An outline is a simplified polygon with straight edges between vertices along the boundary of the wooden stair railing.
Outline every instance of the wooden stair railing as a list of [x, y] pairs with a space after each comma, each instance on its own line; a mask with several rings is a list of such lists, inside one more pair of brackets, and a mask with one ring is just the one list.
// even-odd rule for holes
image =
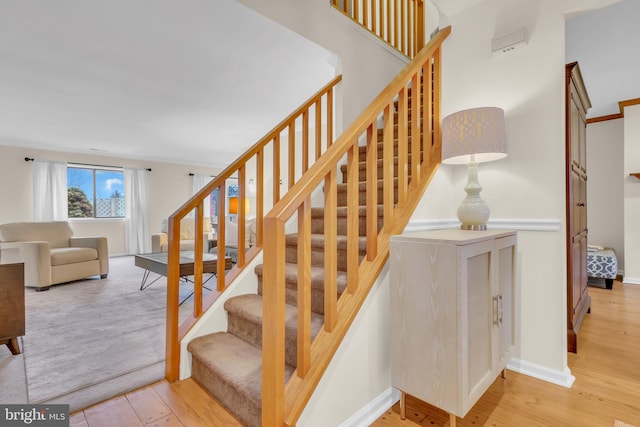
[[[440, 163], [441, 156], [440, 103], [441, 78], [440, 47], [451, 31], [448, 27], [439, 32], [416, 56], [412, 62], [398, 75], [273, 208], [264, 218], [264, 239], [270, 246], [264, 250], [262, 401], [262, 426], [294, 426], [302, 412], [388, 257], [390, 235], [403, 231]], [[310, 279], [311, 261], [308, 255], [311, 236], [310, 217], [312, 194], [324, 190], [324, 244], [325, 293], [324, 326], [312, 343], [310, 340]], [[285, 246], [286, 226], [291, 221], [297, 221], [298, 247], [308, 249], [298, 250], [298, 332], [297, 369], [285, 386]], [[336, 300], [336, 225], [338, 166], [347, 157], [347, 290]], [[359, 260], [358, 205], [359, 141], [366, 141], [366, 256]], [[378, 200], [379, 191], [377, 131], [381, 121], [384, 138], [382, 152], [382, 199]], [[378, 204], [383, 206], [383, 228], [378, 231]], [[398, 164], [395, 179], [393, 158], [396, 135]]]
[[[214, 191], [218, 192], [218, 210], [214, 213], [219, 219], [217, 234], [217, 254], [225, 254], [226, 182], [232, 177], [238, 179], [239, 201], [248, 198], [247, 187], [248, 169], [255, 173], [256, 195], [256, 244], [245, 253], [242, 243], [238, 245], [237, 265], [226, 274], [217, 274], [217, 292], [223, 292], [243, 269], [259, 252], [263, 244], [263, 214], [280, 200], [282, 195], [281, 184], [288, 189], [292, 187], [303, 173], [333, 144], [334, 93], [343, 76], [338, 76], [320, 90], [217, 176], [168, 218], [168, 253], [165, 376], [169, 382], [179, 379], [180, 341], [216, 299], [216, 292], [203, 299], [203, 250], [205, 244], [203, 235], [204, 202]], [[194, 213], [195, 228], [194, 257], [194, 299], [193, 312], [179, 325], [179, 293], [180, 221], [192, 212]], [[238, 203], [237, 228], [237, 242], [245, 242], [246, 203]], [[225, 272], [225, 256], [218, 256], [217, 271]], [[272, 161], [271, 174], [265, 173], [265, 162], [269, 155]], [[285, 165], [281, 168], [281, 157], [286, 157]], [[281, 143], [286, 137], [286, 143], [282, 148]]]
[[423, 0], [388, 0], [384, 2], [380, 0], [331, 0], [333, 7], [345, 14], [357, 23], [411, 59], [420, 51], [425, 44], [425, 13]]

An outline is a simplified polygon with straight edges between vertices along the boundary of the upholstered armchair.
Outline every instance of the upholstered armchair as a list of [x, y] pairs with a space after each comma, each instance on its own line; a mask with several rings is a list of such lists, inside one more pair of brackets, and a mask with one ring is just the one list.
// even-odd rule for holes
[[[238, 224], [230, 221], [225, 221], [225, 255], [231, 257], [234, 264], [237, 263], [238, 248], [241, 246], [238, 243]], [[245, 241], [243, 247], [245, 252], [251, 247], [256, 244], [256, 222], [255, 218], [245, 220]], [[208, 252], [217, 254], [217, 248], [213, 248]]]
[[109, 270], [108, 244], [106, 237], [73, 237], [73, 231], [67, 221], [54, 221], [52, 222], [21, 222], [4, 224], [0, 225], [0, 264], [6, 264], [20, 262], [24, 262], [24, 270], [25, 286], [33, 287], [37, 290], [47, 290], [52, 285], [78, 280], [93, 276], [107, 277]]
[[[193, 218], [186, 217], [182, 219], [180, 223], [180, 250], [193, 250], [195, 242], [195, 222]], [[168, 230], [167, 221], [165, 218], [161, 225], [161, 232], [159, 233], [152, 234], [152, 252], [168, 252]], [[215, 241], [212, 231], [211, 219], [206, 217], [203, 219], [203, 240], [203, 247], [205, 252], [209, 250], [213, 245]]]

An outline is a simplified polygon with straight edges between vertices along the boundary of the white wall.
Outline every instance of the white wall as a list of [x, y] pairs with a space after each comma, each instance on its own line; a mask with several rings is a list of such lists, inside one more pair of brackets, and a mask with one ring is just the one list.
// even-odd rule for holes
[[[24, 160], [25, 156], [42, 160], [53, 160], [92, 164], [146, 168], [152, 169], [148, 176], [149, 192], [149, 233], [159, 232], [162, 219], [166, 218], [190, 197], [192, 189], [192, 178], [188, 176], [189, 172], [214, 175], [218, 170], [192, 166], [134, 160], [85, 154], [29, 149], [2, 145], [4, 140], [0, 139], [0, 198], [2, 202], [0, 210], [0, 223], [24, 221], [31, 221], [33, 217], [32, 186], [32, 163]], [[125, 224], [123, 219], [109, 219], [83, 220], [69, 220], [76, 236], [98, 235], [108, 237], [110, 256], [125, 254]]]
[[330, 6], [329, 1], [307, 0], [239, 0], [240, 2], [322, 46], [338, 55], [340, 62], [337, 72], [343, 74], [341, 89], [342, 117], [345, 128], [358, 116], [391, 80], [407, 63], [406, 58], [394, 53], [381, 42]]
[[624, 119], [618, 119], [599, 122], [587, 125], [587, 173], [588, 177], [587, 196], [587, 206], [588, 238], [589, 244], [601, 245], [615, 249], [618, 260], [618, 270], [624, 270], [624, 177]]
[[634, 177], [629, 176], [630, 173], [636, 173], [640, 172], [640, 128], [640, 106], [626, 107], [624, 111], [624, 172], [623, 176], [624, 182], [624, 232], [625, 236], [624, 245], [624, 283], [640, 284], [640, 180]]
[[[505, 159], [480, 165], [479, 178], [483, 187], [482, 196], [490, 206], [492, 219], [521, 219], [547, 220], [561, 224], [565, 224], [564, 150], [564, 21], [559, 3], [551, 0], [529, 1], [494, 0], [484, 2], [464, 12], [448, 17], [453, 32], [445, 44], [443, 59], [443, 116], [463, 109], [484, 106], [498, 106], [505, 110], [509, 156]], [[529, 363], [541, 366], [559, 375], [566, 370], [566, 277], [565, 230], [563, 225], [555, 231], [519, 231], [520, 282], [521, 286], [520, 334], [521, 344], [519, 358]], [[491, 39], [516, 30], [527, 27], [528, 45], [507, 54], [494, 56], [491, 52]], [[465, 167], [440, 166], [451, 174], [450, 188], [459, 193], [455, 204], [449, 206], [449, 217], [455, 217], [457, 205], [464, 195], [463, 188], [466, 181]]]

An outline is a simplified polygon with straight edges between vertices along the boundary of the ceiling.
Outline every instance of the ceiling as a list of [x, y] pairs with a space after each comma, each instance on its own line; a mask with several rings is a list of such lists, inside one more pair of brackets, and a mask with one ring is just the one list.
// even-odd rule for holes
[[640, 15], [640, 0], [624, 0], [610, 6], [585, 13], [568, 19], [566, 23], [566, 63], [578, 61], [592, 106], [588, 113], [588, 118], [599, 117], [619, 113], [618, 101], [640, 98], [640, 80], [638, 76], [640, 69], [640, 27], [637, 22]]
[[[232, 0], [153, 0], [88, 2], [83, 0], [0, 0], [0, 144], [210, 166], [223, 166], [235, 158], [334, 76], [335, 55]], [[618, 101], [640, 97], [640, 80], [637, 76], [640, 46], [640, 32], [634, 20], [640, 15], [640, 1], [624, 0], [606, 8], [571, 16], [567, 21], [566, 62], [578, 60], [593, 106], [588, 115], [592, 117], [618, 113]], [[444, 15], [453, 15], [485, 0], [432, 0]], [[256, 73], [255, 63], [263, 67]]]
[[336, 75], [329, 61], [336, 55], [232, 0], [136, 0], [87, 1], [83, 0], [0, 0], [0, 144], [171, 162], [215, 166], [226, 165]]

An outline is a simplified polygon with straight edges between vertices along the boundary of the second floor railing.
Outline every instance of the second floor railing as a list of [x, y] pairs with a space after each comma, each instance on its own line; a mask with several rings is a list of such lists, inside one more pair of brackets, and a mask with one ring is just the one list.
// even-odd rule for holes
[[[179, 342], [214, 301], [219, 292], [224, 291], [250, 261], [257, 255], [263, 244], [263, 214], [277, 203], [286, 191], [296, 183], [304, 173], [333, 143], [334, 103], [336, 87], [343, 77], [337, 76], [232, 163], [169, 217], [168, 224], [169, 247], [168, 252], [165, 377], [171, 382], [178, 378], [180, 357]], [[226, 239], [228, 232], [226, 219], [227, 207], [227, 183], [237, 178], [238, 191], [237, 236], [233, 236], [237, 243], [237, 262], [230, 272], [215, 275], [217, 292], [212, 292], [205, 299], [203, 289], [203, 253], [208, 242], [204, 241], [203, 225], [206, 208], [203, 201], [217, 191], [219, 203], [213, 215], [218, 217], [217, 236], [217, 272], [225, 272]], [[193, 311], [179, 324], [180, 238], [180, 220], [193, 213], [195, 235], [194, 250], [194, 298]], [[250, 197], [255, 201], [255, 242], [251, 248], [245, 248], [248, 230], [246, 226], [248, 217], [247, 204], [243, 202]], [[248, 192], [249, 179], [255, 180], [255, 195]]]
[[425, 13], [423, 0], [331, 0], [334, 7], [408, 57], [413, 58], [422, 48], [425, 44]]

